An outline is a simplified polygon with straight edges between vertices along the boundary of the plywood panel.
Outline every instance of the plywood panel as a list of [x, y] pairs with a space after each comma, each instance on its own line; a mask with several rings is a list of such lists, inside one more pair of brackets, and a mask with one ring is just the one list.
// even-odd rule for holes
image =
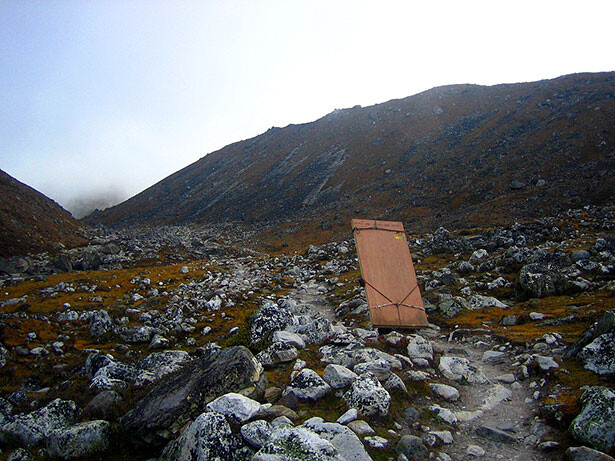
[[428, 324], [410, 252], [402, 223], [385, 221], [353, 219], [352, 225], [360, 263], [362, 276], [365, 281], [365, 288], [373, 327], [422, 327]]

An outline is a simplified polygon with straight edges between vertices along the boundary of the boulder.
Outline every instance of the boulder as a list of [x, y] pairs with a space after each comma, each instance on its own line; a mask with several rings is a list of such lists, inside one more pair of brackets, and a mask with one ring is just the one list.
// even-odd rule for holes
[[552, 266], [538, 263], [532, 263], [522, 267], [517, 278], [517, 292], [519, 296], [530, 298], [543, 298], [549, 296], [565, 294], [566, 290], [567, 278], [561, 271]]
[[256, 355], [256, 359], [266, 368], [272, 367], [280, 363], [283, 363], [295, 360], [298, 356], [298, 352], [295, 346], [294, 346], [289, 343], [276, 342], [271, 345]]
[[94, 338], [98, 338], [105, 335], [113, 330], [113, 322], [107, 311], [101, 310], [96, 310], [92, 315], [90, 322], [89, 331], [90, 335]]
[[0, 428], [0, 439], [8, 443], [15, 443], [24, 447], [30, 448], [47, 439], [52, 431], [70, 426], [75, 420], [78, 410], [75, 402], [58, 399], [55, 399], [44, 407], [28, 414], [20, 414], [12, 418]]
[[571, 447], [566, 450], [565, 455], [566, 460], [571, 461], [615, 461], [615, 458], [611, 457], [606, 454], [596, 450], [583, 446], [579, 447]]
[[331, 386], [321, 377], [314, 371], [305, 367], [294, 377], [283, 393], [283, 398], [287, 397], [289, 394], [299, 399], [310, 400], [314, 401], [320, 399], [331, 390]]
[[262, 408], [260, 403], [243, 395], [235, 393], [228, 393], [215, 399], [206, 406], [208, 410], [222, 414], [230, 421], [243, 424], [248, 421]]
[[240, 432], [244, 441], [257, 450], [267, 443], [271, 435], [273, 428], [271, 424], [264, 420], [257, 420], [246, 424], [241, 427]]
[[323, 374], [323, 378], [332, 388], [336, 389], [340, 389], [348, 387], [353, 381], [357, 379], [358, 375], [352, 371], [345, 367], [341, 365], [332, 364], [328, 364], [324, 370]]
[[583, 362], [585, 368], [594, 372], [600, 375], [606, 375], [615, 373], [615, 332], [604, 334], [596, 338], [589, 344], [584, 347], [578, 355], [579, 359]]
[[188, 422], [204, 411], [207, 404], [218, 396], [231, 392], [239, 393], [251, 397], [261, 395], [266, 387], [266, 379], [261, 365], [247, 348], [240, 345], [207, 355], [186, 365], [182, 371], [158, 382], [145, 397], [136, 403], [135, 407], [120, 420], [122, 428], [145, 442], [157, 445], [163, 443], [175, 434]]
[[83, 410], [83, 415], [89, 418], [99, 418], [107, 420], [115, 417], [118, 410], [118, 406], [122, 401], [121, 395], [112, 390], [106, 390], [101, 392], [94, 397]]
[[459, 391], [455, 388], [451, 386], [443, 384], [435, 383], [428, 384], [433, 392], [440, 397], [448, 401], [454, 401], [458, 400], [460, 396]]
[[339, 453], [333, 444], [305, 427], [291, 427], [284, 425], [278, 427], [274, 430], [268, 443], [263, 446], [253, 457], [251, 461], [299, 461], [303, 460], [324, 461], [347, 461]]
[[584, 347], [603, 334], [615, 331], [615, 308], [604, 313], [599, 320], [586, 330], [583, 333], [578, 341], [564, 352], [563, 357], [565, 358], [569, 358], [578, 354]]
[[422, 439], [418, 437], [410, 435], [405, 435], [397, 442], [396, 451], [400, 456], [405, 456], [407, 460], [424, 461], [429, 459], [429, 451], [423, 443]]
[[340, 455], [346, 460], [367, 461], [371, 461], [371, 458], [366, 451], [361, 441], [353, 431], [347, 427], [337, 423], [324, 422], [322, 418], [316, 417], [306, 420], [303, 426], [317, 434], [322, 438], [330, 442], [338, 451]]
[[127, 343], [135, 344], [144, 343], [149, 343], [153, 337], [158, 331], [154, 328], [149, 326], [141, 326], [137, 327], [129, 327], [124, 329], [120, 331], [120, 335], [123, 341]]
[[425, 359], [429, 361], [433, 361], [433, 350], [432, 345], [430, 341], [425, 339], [422, 336], [415, 334], [408, 336], [407, 353], [411, 360], [418, 359]]
[[169, 350], [165, 351], [157, 352], [152, 353], [138, 361], [135, 366], [138, 371], [150, 373], [152, 382], [167, 375], [181, 370], [186, 364], [192, 360], [190, 356], [187, 352], [179, 350]]
[[321, 316], [302, 324], [292, 326], [292, 330], [296, 333], [301, 335], [306, 338], [306, 342], [310, 344], [320, 344], [333, 335], [333, 330], [330, 321], [327, 319]]
[[359, 376], [352, 384], [349, 390], [343, 396], [349, 408], [355, 408], [362, 416], [386, 416], [389, 411], [391, 398], [388, 392], [380, 383], [374, 374], [368, 372]]
[[66, 428], [53, 430], [47, 440], [47, 450], [50, 455], [58, 457], [62, 459], [72, 459], [76, 458], [89, 457], [96, 453], [105, 451], [109, 446], [110, 425], [107, 421], [99, 420], [84, 422]]
[[305, 349], [306, 345], [304, 340], [299, 334], [287, 331], [275, 331], [271, 336], [271, 341], [274, 343], [278, 342], [288, 344], [298, 349]]
[[332, 363], [344, 366], [352, 370], [358, 363], [366, 363], [382, 361], [386, 362], [394, 369], [401, 369], [402, 365], [400, 360], [393, 356], [377, 349], [365, 346], [360, 343], [355, 342], [345, 345], [339, 345], [331, 344], [323, 346], [319, 350], [322, 355], [321, 361], [325, 363]]
[[270, 301], [266, 301], [252, 319], [250, 326], [250, 340], [251, 344], [255, 344], [260, 343], [267, 339], [272, 332], [279, 330], [284, 330], [288, 325], [292, 324], [293, 316], [289, 310], [278, 305]]
[[597, 386], [593, 386], [586, 389], [581, 398], [582, 406], [582, 410], [578, 416], [573, 420], [570, 427], [570, 431], [575, 438], [590, 445], [594, 448], [606, 452], [615, 450], [615, 409], [615, 391], [605, 387]]
[[201, 413], [187, 428], [179, 438], [167, 445], [161, 456], [161, 461], [208, 461], [212, 460], [225, 461], [232, 461], [242, 459], [250, 459], [245, 456], [241, 456], [241, 444], [238, 437], [234, 436], [228, 423], [223, 415], [213, 412]]
[[468, 359], [457, 357], [440, 357], [439, 370], [446, 378], [456, 381], [464, 381], [473, 384], [484, 384], [488, 382], [487, 378], [482, 372], [482, 371], [472, 366]]
[[470, 296], [467, 301], [471, 309], [480, 309], [490, 307], [496, 307], [504, 309], [509, 307], [508, 305], [500, 301], [496, 298], [491, 296], [486, 296], [474, 294]]

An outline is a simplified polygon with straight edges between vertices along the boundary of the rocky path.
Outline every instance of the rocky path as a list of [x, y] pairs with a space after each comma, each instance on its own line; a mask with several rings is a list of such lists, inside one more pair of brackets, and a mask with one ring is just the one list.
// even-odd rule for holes
[[534, 448], [548, 436], [549, 428], [535, 418], [533, 393], [536, 391], [530, 387], [532, 380], [520, 381], [516, 379], [512, 365], [514, 358], [505, 353], [495, 351], [483, 342], [469, 340], [462, 343], [451, 342], [441, 339], [434, 339], [433, 344], [435, 350], [441, 351], [443, 357], [462, 357], [468, 360], [470, 366], [474, 368], [486, 378], [486, 383], [454, 384], [460, 395], [457, 401], [447, 403], [447, 407], [454, 412], [458, 420], [454, 443], [445, 451], [455, 459], [471, 458], [485, 451], [482, 460], [545, 460], [552, 459], [548, 452]]
[[[452, 429], [454, 442], [440, 449], [454, 459], [513, 460], [548, 460], [553, 458], [549, 451], [548, 437], [550, 429], [535, 417], [533, 396], [540, 384], [530, 379], [518, 380], [519, 367], [513, 354], [501, 351], [489, 344], [490, 338], [470, 337], [449, 341], [447, 335], [435, 334], [434, 330], [417, 332], [430, 340], [436, 355], [432, 368], [438, 368], [439, 358], [464, 358], [464, 363], [475, 375], [457, 380], [446, 377], [440, 369], [441, 380], [433, 380], [431, 384], [444, 384], [458, 390], [458, 397], [454, 398], [432, 395], [431, 402], [452, 412], [453, 423], [447, 425]], [[289, 296], [300, 304], [309, 306], [332, 322], [336, 321], [333, 306], [329, 304], [322, 288], [316, 282], [310, 282], [290, 291]], [[422, 412], [429, 412], [431, 408], [421, 408]], [[542, 442], [543, 449], [536, 448]], [[442, 461], [448, 459], [441, 455]]]

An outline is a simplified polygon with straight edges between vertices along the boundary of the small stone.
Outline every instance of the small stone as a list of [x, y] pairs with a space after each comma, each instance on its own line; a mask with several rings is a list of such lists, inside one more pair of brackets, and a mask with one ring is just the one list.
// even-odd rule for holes
[[410, 435], [404, 435], [397, 444], [396, 449], [397, 453], [406, 456], [408, 460], [425, 461], [429, 459], [429, 452], [423, 443], [423, 441], [418, 437]]
[[565, 456], [568, 461], [615, 461], [615, 458], [601, 452], [584, 446], [578, 447], [571, 447], [566, 450]]
[[487, 426], [483, 425], [476, 428], [475, 433], [480, 436], [487, 439], [498, 442], [509, 443], [516, 443], [516, 438], [506, 432], [500, 430], [496, 428], [494, 428]]
[[443, 398], [448, 401], [454, 401], [458, 400], [460, 396], [459, 391], [455, 388], [449, 385], [434, 383], [429, 384], [429, 385], [433, 392], [437, 395]]
[[386, 448], [388, 444], [388, 440], [382, 437], [376, 436], [371, 436], [369, 437], [365, 437], [364, 439], [367, 444], [373, 449], [384, 449]]
[[511, 373], [507, 373], [507, 374], [500, 375], [495, 378], [497, 382], [498, 381], [503, 383], [510, 384], [514, 383], [516, 380], [515, 375]]
[[186, 274], [190, 271], [189, 270], [188, 266], [182, 266], [180, 269], [180, 273], [182, 274]]
[[544, 356], [538, 355], [534, 355], [534, 359], [537, 363], [541, 371], [547, 372], [553, 369], [559, 368], [559, 364], [551, 357]]
[[466, 450], [466, 454], [469, 456], [476, 457], [482, 457], [486, 454], [483, 448], [477, 445], [469, 445]]
[[375, 434], [374, 430], [366, 421], [362, 420], [354, 420], [349, 423], [348, 426], [350, 429], [360, 437]]
[[358, 415], [358, 411], [356, 409], [352, 408], [351, 408], [338, 418], [337, 421], [340, 424], [347, 424], [357, 419]]

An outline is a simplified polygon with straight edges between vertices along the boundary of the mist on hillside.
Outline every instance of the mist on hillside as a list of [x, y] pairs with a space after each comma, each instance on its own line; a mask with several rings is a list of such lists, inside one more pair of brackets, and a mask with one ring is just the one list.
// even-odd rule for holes
[[128, 198], [126, 193], [122, 190], [118, 189], [109, 189], [107, 190], [98, 192], [86, 195], [87, 196], [80, 196], [69, 199], [65, 205], [65, 209], [71, 213], [76, 219], [80, 219], [90, 214], [97, 209], [101, 210], [117, 204]]

